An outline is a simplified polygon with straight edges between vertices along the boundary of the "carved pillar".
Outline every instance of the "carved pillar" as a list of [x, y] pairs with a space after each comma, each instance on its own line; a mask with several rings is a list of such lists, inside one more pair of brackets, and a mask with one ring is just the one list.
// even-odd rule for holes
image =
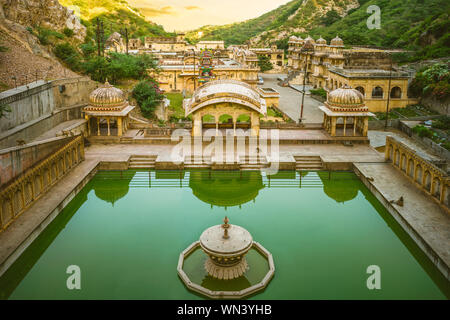
[[337, 121], [336, 117], [331, 117], [331, 130], [330, 132], [331, 136], [336, 136], [336, 119]]
[[344, 125], [343, 130], [343, 136], [346, 136], [346, 129], [347, 121], [347, 117], [344, 117], [343, 122], [344, 120], [344, 124], [342, 125]]
[[123, 131], [121, 130], [123, 130], [122, 127], [122, 118], [120, 117], [117, 118], [118, 135], [118, 136], [122, 136]]
[[100, 118], [97, 117], [97, 128], [98, 132], [97, 135], [100, 136]]
[[107, 121], [107, 135], [110, 136], [110, 119], [108, 116]]

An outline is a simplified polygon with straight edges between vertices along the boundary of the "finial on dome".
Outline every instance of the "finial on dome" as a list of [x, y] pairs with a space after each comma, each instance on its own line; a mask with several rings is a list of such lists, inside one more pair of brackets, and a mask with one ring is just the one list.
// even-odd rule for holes
[[231, 226], [228, 224], [229, 220], [227, 216], [225, 216], [224, 221], [223, 219], [224, 223], [223, 225], [222, 223], [222, 228], [224, 229], [224, 233], [223, 237], [224, 239], [228, 239], [229, 237], [228, 232], [228, 228]]

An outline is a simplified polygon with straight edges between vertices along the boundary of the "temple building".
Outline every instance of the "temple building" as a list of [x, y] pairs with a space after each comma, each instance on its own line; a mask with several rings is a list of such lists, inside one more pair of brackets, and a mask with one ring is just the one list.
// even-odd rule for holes
[[269, 48], [249, 48], [249, 50], [257, 55], [258, 59], [262, 56], [265, 56], [269, 58], [269, 60], [273, 66], [273, 68], [270, 72], [281, 72], [283, 68], [284, 64], [284, 50], [282, 49], [278, 49], [276, 45], [273, 45]]
[[[322, 88], [329, 92], [347, 85], [360, 91], [364, 96], [366, 105], [371, 112], [385, 112], [388, 98], [390, 108], [403, 108], [410, 104], [417, 103], [416, 99], [409, 98], [407, 94], [408, 84], [410, 77], [409, 73], [401, 70], [392, 63], [390, 52], [377, 49], [355, 47], [350, 49], [345, 48], [343, 40], [337, 36], [328, 43], [321, 37], [316, 40], [308, 36], [305, 40], [292, 35], [289, 40], [289, 46], [288, 67], [290, 71], [290, 84], [303, 84], [305, 71], [306, 71], [306, 83], [316, 88]], [[305, 51], [305, 43], [313, 46]]]
[[129, 114], [135, 107], [128, 104], [128, 101], [125, 99], [123, 91], [112, 86], [107, 81], [104, 85], [92, 91], [89, 97], [89, 104], [85, 107], [83, 109], [88, 126], [88, 135], [107, 136], [121, 136], [128, 129], [129, 119]]
[[[251, 127], [251, 136], [259, 136], [260, 119], [260, 115], [265, 116], [267, 113], [266, 102], [254, 88], [242, 81], [230, 80], [216, 80], [209, 82], [197, 89], [192, 97], [184, 100], [183, 104], [185, 111], [185, 117], [192, 115], [193, 123], [192, 136], [201, 136], [203, 133], [203, 128], [208, 126], [212, 121], [208, 119], [213, 119], [212, 123], [216, 130], [216, 135], [219, 135], [219, 128], [223, 127], [232, 128], [236, 136], [236, 127]], [[227, 122], [221, 120], [227, 118]], [[246, 121], [239, 121], [244, 118]]]
[[[159, 72], [154, 72], [150, 75], [157, 80], [161, 89], [165, 91], [192, 92], [200, 86], [199, 80], [199, 76], [201, 69], [201, 54], [186, 53], [182, 55], [167, 55], [163, 58], [159, 60]], [[252, 67], [229, 58], [224, 58], [219, 55], [215, 55], [213, 51], [212, 62], [214, 66], [215, 80], [236, 80], [245, 82], [255, 87], [258, 81], [258, 73], [259, 69], [256, 65]], [[258, 62], [255, 54], [255, 64]]]
[[319, 109], [324, 112], [323, 128], [332, 136], [354, 136], [367, 137], [368, 129], [368, 118], [374, 115], [368, 111], [368, 109], [364, 102], [364, 97], [359, 91], [348, 86], [344, 86], [329, 93], [324, 106], [320, 106]]

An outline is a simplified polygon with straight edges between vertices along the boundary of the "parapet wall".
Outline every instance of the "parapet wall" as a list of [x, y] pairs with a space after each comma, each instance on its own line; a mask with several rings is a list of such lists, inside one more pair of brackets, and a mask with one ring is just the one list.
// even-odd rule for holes
[[25, 171], [30, 168], [35, 164], [49, 156], [61, 148], [74, 138], [72, 137], [57, 137], [29, 144], [23, 146], [19, 146], [1, 150], [0, 153], [0, 187], [11, 181], [12, 179], [21, 175]]
[[88, 101], [90, 92], [96, 88], [98, 84], [87, 77], [77, 77], [79, 78], [63, 79], [47, 82], [42, 80], [35, 82], [0, 93], [0, 104], [9, 106], [11, 111], [4, 116], [0, 121], [0, 148], [8, 148], [17, 145], [17, 140], [22, 140], [28, 142], [62, 122], [70, 120], [81, 118], [81, 109]]

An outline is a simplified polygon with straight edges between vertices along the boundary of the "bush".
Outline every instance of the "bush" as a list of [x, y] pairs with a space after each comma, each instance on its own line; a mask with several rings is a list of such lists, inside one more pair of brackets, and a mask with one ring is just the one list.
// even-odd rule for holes
[[450, 117], [446, 116], [442, 116], [432, 122], [432, 127], [435, 128], [443, 130], [449, 130], [450, 128]]
[[428, 128], [424, 126], [420, 125], [419, 125], [415, 127], [411, 130], [415, 133], [420, 137], [423, 138], [423, 137], [432, 138], [433, 136], [433, 132]]
[[66, 28], [63, 29], [63, 34], [67, 37], [72, 37], [74, 35], [74, 31], [73, 30], [66, 27]]
[[79, 55], [75, 48], [70, 45], [70, 44], [66, 42], [61, 44], [56, 45], [53, 51], [56, 57], [60, 59], [66, 64], [73, 70], [77, 71], [81, 68]]
[[316, 95], [317, 95], [324, 98], [325, 100], [327, 97], [327, 92], [326, 90], [322, 88], [317, 88], [319, 89], [312, 89], [310, 90], [311, 94]]
[[154, 111], [156, 107], [162, 101], [163, 97], [162, 93], [157, 84], [154, 80], [143, 80], [138, 83], [133, 89], [132, 94], [133, 98], [137, 101], [137, 103], [140, 108], [143, 115], [148, 118], [152, 118], [154, 115]]

